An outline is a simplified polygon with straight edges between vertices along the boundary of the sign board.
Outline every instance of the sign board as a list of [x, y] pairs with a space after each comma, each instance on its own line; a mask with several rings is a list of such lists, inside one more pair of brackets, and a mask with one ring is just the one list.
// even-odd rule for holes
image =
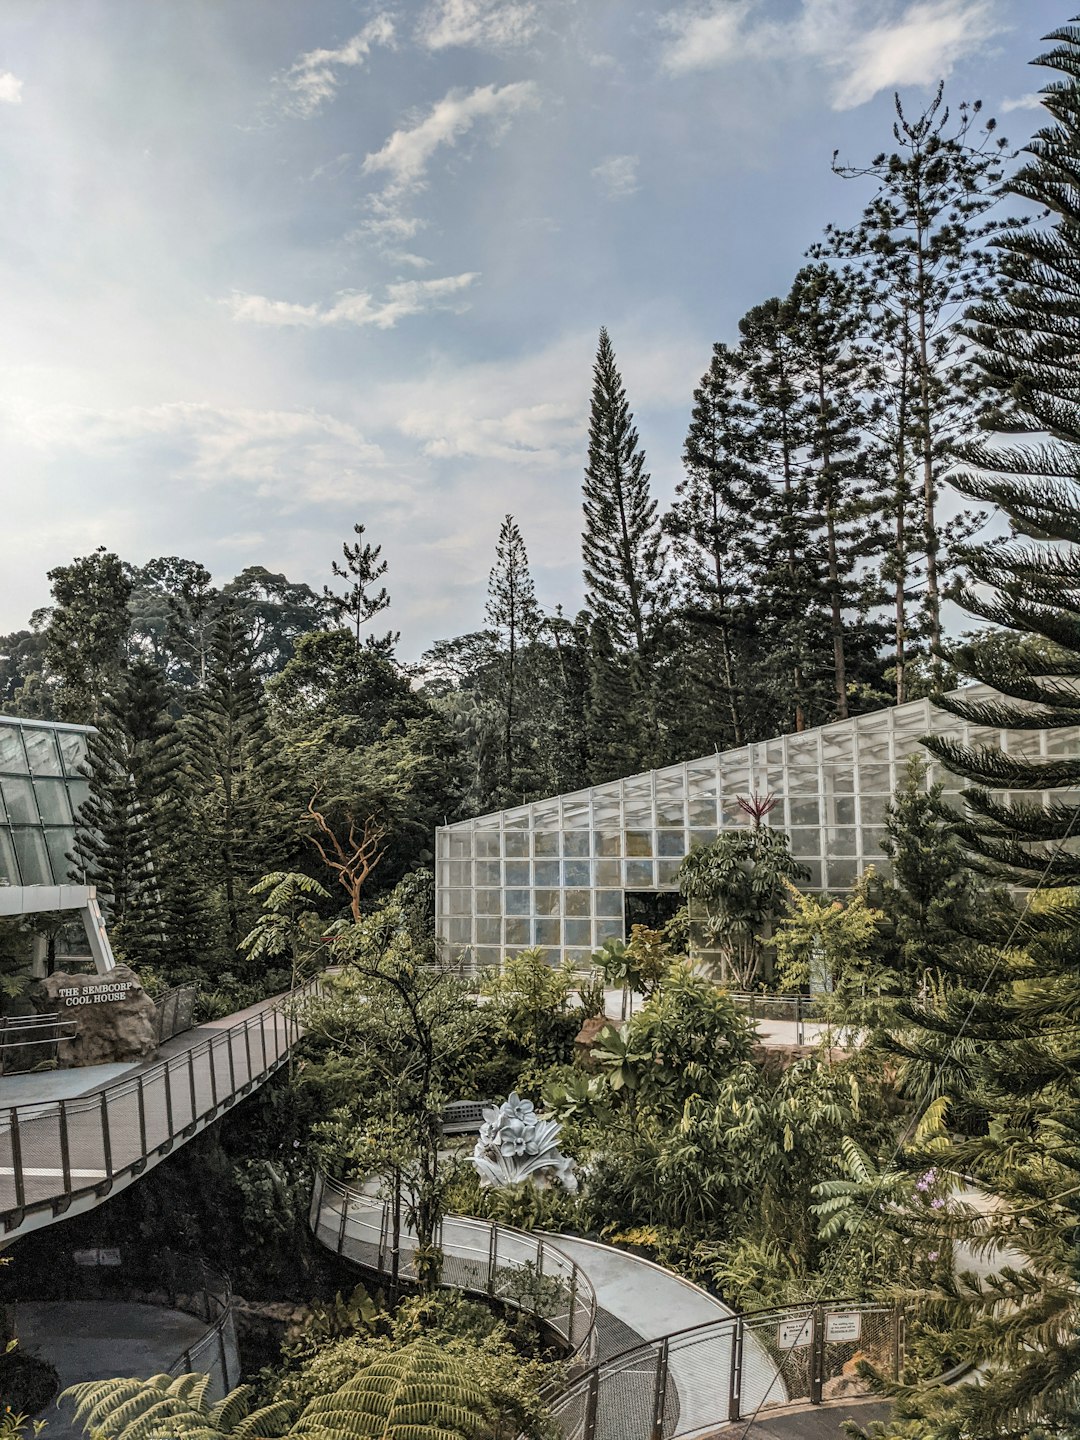
[[119, 1266], [122, 1262], [119, 1248], [92, 1248], [85, 1250], [77, 1250], [72, 1253], [75, 1264], [84, 1267], [109, 1266]]
[[825, 1339], [827, 1343], [858, 1341], [861, 1337], [861, 1324], [862, 1316], [860, 1312], [831, 1313], [826, 1317], [825, 1328]]
[[805, 1316], [782, 1322], [778, 1326], [778, 1346], [781, 1350], [785, 1351], [810, 1345], [812, 1334], [812, 1315]]
[[58, 997], [69, 1007], [106, 1003], [126, 1000], [136, 987], [131, 981], [105, 983], [89, 987], [66, 987], [58, 990]]

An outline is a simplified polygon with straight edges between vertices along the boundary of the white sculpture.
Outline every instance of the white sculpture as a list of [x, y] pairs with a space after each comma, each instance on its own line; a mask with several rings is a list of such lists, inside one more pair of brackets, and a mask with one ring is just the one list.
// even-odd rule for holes
[[559, 1153], [556, 1143], [562, 1127], [558, 1122], [537, 1115], [532, 1102], [521, 1098], [514, 1091], [501, 1106], [484, 1108], [484, 1119], [472, 1158], [483, 1185], [506, 1186], [529, 1180], [543, 1189], [555, 1182], [571, 1194], [578, 1189], [571, 1159]]

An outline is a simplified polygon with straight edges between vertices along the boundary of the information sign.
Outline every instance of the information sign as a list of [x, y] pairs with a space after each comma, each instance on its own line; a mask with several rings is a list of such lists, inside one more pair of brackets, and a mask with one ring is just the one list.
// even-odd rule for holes
[[858, 1341], [861, 1337], [861, 1324], [862, 1316], [860, 1312], [831, 1313], [826, 1317], [825, 1328], [825, 1338], [827, 1343]]
[[782, 1322], [778, 1326], [778, 1346], [783, 1351], [807, 1346], [811, 1343], [812, 1327], [812, 1316], [808, 1315]]

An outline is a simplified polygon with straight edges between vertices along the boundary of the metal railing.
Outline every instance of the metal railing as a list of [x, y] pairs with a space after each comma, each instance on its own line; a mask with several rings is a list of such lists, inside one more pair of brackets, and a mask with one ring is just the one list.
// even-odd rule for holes
[[897, 1308], [872, 1302], [835, 1301], [754, 1312], [709, 1322], [637, 1345], [596, 1365], [574, 1379], [549, 1404], [561, 1440], [675, 1440], [721, 1424], [751, 1419], [766, 1411], [802, 1401], [822, 1403], [871, 1393], [871, 1387], [856, 1374], [857, 1361], [864, 1359], [890, 1378], [899, 1378], [903, 1347], [903, 1316]]
[[173, 989], [160, 996], [155, 1002], [157, 1014], [157, 1039], [159, 1044], [193, 1028], [198, 987], [194, 985], [185, 985]]
[[[472, 1217], [448, 1215], [442, 1221], [437, 1242], [442, 1258], [441, 1284], [498, 1300], [533, 1315], [558, 1336], [573, 1360], [587, 1362], [593, 1354], [596, 1313], [596, 1294], [587, 1274], [548, 1238]], [[336, 1253], [377, 1274], [411, 1282], [417, 1279], [415, 1267], [416, 1236], [402, 1216], [395, 1249], [392, 1204], [377, 1195], [366, 1195], [319, 1174], [316, 1178], [309, 1219], [316, 1238]]]
[[818, 1006], [817, 997], [807, 995], [777, 994], [731, 991], [729, 995], [736, 1007], [748, 1014], [752, 1020], [776, 1020], [795, 1024], [796, 1030], [795, 1044], [802, 1046], [806, 1043], [806, 1021], [823, 1024], [820, 1013], [815, 1013]]
[[35, 1069], [55, 1061], [58, 1045], [61, 1040], [73, 1038], [77, 1030], [77, 1020], [65, 1019], [58, 1013], [0, 1018], [0, 1074], [14, 1074]]
[[235, 1342], [231, 1284], [227, 1276], [213, 1270], [203, 1261], [194, 1262], [200, 1283], [196, 1289], [173, 1290], [169, 1297], [171, 1306], [206, 1321], [209, 1327], [205, 1334], [182, 1352], [167, 1370], [172, 1377], [193, 1372], [210, 1373], [223, 1395], [240, 1382], [239, 1358]]
[[321, 980], [315, 979], [181, 1052], [86, 1096], [0, 1107], [0, 1218], [7, 1233], [19, 1228], [28, 1214], [49, 1209], [59, 1215], [79, 1196], [108, 1194], [118, 1179], [139, 1173], [152, 1157], [163, 1155], [191, 1136], [283, 1065], [302, 1030], [297, 1005], [317, 991]]

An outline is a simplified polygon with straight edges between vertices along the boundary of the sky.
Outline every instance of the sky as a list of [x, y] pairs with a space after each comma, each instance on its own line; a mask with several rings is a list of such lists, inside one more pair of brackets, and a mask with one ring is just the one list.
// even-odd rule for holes
[[46, 570], [103, 545], [137, 565], [162, 554], [201, 560], [221, 582], [253, 563], [321, 588], [355, 521], [383, 548], [402, 657], [482, 625], [487, 578], [502, 517], [512, 512], [523, 531], [541, 603], [579, 608], [581, 496], [592, 366], [600, 325], [608, 327], [661, 503], [677, 483], [692, 394], [716, 340], [732, 340], [740, 314], [788, 285], [826, 222], [852, 222], [871, 191], [831, 173], [830, 156], [864, 162], [889, 145], [894, 89], [915, 112], [943, 78], [951, 100], [980, 98], [1017, 146], [1038, 127], [1039, 38], [1080, 9], [1074, 0], [424, 0], [398, 5], [331, 0], [5, 0], [0, 9], [0, 632], [19, 627], [50, 598]]

